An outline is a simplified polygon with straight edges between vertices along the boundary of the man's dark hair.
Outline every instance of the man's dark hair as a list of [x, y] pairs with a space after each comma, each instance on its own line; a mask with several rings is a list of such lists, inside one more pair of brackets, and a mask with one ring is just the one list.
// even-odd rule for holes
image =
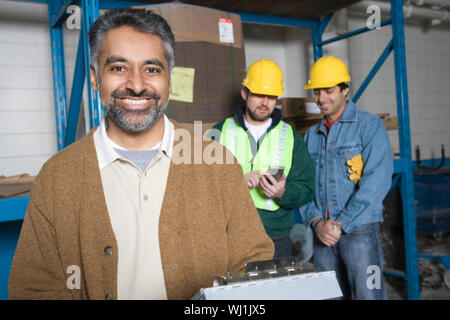
[[91, 49], [90, 57], [92, 66], [97, 70], [98, 59], [100, 51], [101, 43], [107, 32], [120, 27], [127, 26], [132, 28], [140, 32], [145, 32], [155, 34], [161, 38], [165, 47], [165, 56], [169, 64], [169, 71], [171, 71], [175, 63], [175, 43], [174, 36], [169, 25], [161, 16], [156, 14], [150, 10], [142, 9], [136, 9], [129, 8], [125, 9], [117, 9], [111, 10], [98, 18], [92, 25], [89, 31], [89, 41]]
[[340, 90], [341, 92], [346, 89], [349, 88], [349, 85], [346, 83], [343, 82], [336, 85], [340, 88]]

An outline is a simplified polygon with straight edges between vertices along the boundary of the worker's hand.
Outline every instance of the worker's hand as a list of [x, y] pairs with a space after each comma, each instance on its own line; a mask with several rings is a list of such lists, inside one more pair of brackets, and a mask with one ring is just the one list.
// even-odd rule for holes
[[356, 185], [361, 178], [364, 165], [361, 153], [348, 160], [346, 164], [351, 167], [348, 170], [349, 174], [350, 172], [349, 179], [352, 180]]
[[270, 175], [266, 174], [268, 175], [262, 175], [260, 180], [259, 185], [264, 193], [268, 198], [281, 198], [285, 192], [286, 176], [283, 174], [282, 178], [278, 181]]
[[259, 184], [259, 179], [260, 181], [259, 175], [260, 177], [261, 173], [260, 171], [253, 171], [251, 172], [250, 172], [245, 175], [245, 179], [249, 188], [256, 188]]
[[323, 221], [318, 222], [319, 224], [316, 229], [316, 234], [320, 241], [327, 246], [331, 246], [337, 243], [339, 240], [341, 236], [342, 230], [340, 227], [340, 222], [333, 220], [322, 221]]

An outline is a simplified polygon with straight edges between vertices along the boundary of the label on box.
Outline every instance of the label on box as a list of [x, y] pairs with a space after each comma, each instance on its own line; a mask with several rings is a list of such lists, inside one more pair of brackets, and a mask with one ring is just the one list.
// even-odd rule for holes
[[171, 75], [171, 87], [172, 91], [169, 96], [170, 100], [179, 101], [193, 103], [193, 98], [195, 69], [193, 68], [177, 67], [173, 67]]
[[219, 32], [220, 42], [229, 43], [234, 43], [233, 28], [232, 20], [230, 19], [223, 18], [219, 18], [219, 23], [218, 21], [219, 27]]

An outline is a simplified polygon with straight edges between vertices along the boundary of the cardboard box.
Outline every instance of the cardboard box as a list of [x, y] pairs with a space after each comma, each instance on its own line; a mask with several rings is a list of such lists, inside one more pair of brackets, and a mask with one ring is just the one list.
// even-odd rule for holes
[[[320, 113], [320, 109], [316, 107], [312, 109], [311, 105], [315, 105], [315, 98], [282, 98], [278, 100], [278, 103], [281, 107], [281, 111], [283, 118], [292, 118], [304, 116], [306, 114], [316, 114]], [[314, 110], [314, 113], [311, 112]]]
[[288, 118], [302, 116], [306, 113], [305, 106], [305, 102], [303, 98], [280, 98], [282, 99], [278, 99], [278, 104], [280, 105], [281, 113], [283, 118]]
[[323, 117], [322, 115], [306, 115], [306, 113], [304, 117], [303, 117], [284, 119], [284, 121], [288, 122], [291, 126], [299, 132], [304, 135], [308, 130], [310, 127], [317, 123], [321, 121]]
[[32, 186], [34, 182], [36, 177], [28, 174], [22, 174], [8, 177], [4, 176], [0, 176], [0, 199], [3, 198], [23, 196], [26, 196], [30, 194]]
[[[139, 8], [147, 8], [162, 16], [169, 24], [175, 36], [176, 45], [175, 50], [175, 67], [191, 77], [185, 86], [181, 85], [180, 91], [176, 94], [171, 94], [169, 107], [166, 113], [168, 117], [179, 122], [192, 123], [196, 120], [200, 120], [204, 122], [218, 122], [234, 114], [235, 109], [241, 100], [240, 95], [241, 82], [245, 75], [245, 57], [240, 16], [219, 10], [179, 3], [169, 3], [167, 4], [139, 6]], [[175, 83], [179, 78], [172, 77], [172, 88], [180, 87], [180, 83]]]
[[394, 130], [398, 129], [398, 118], [396, 117], [385, 117], [387, 118], [382, 118], [382, 120], [387, 130]]

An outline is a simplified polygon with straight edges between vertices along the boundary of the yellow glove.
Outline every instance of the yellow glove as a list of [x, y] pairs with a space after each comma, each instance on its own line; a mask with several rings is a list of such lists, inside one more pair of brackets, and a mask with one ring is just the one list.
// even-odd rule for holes
[[348, 170], [349, 174], [350, 172], [349, 179], [351, 180], [356, 184], [361, 178], [364, 165], [361, 154], [359, 154], [348, 160], [346, 164], [351, 167]]

